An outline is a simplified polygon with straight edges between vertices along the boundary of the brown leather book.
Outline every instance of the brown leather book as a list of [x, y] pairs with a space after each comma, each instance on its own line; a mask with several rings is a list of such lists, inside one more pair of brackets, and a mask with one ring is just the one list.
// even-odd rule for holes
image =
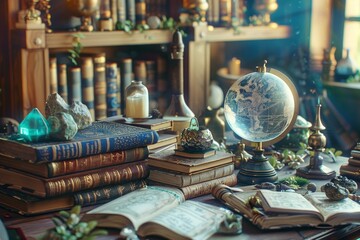
[[53, 197], [44, 199], [37, 197], [12, 189], [0, 186], [0, 205], [5, 208], [15, 211], [22, 215], [30, 215], [39, 214], [62, 210], [68, 209], [75, 205], [87, 206], [104, 203], [146, 186], [146, 182], [143, 180], [137, 180], [122, 184], [119, 184], [92, 189], [78, 192], [74, 194], [69, 194], [62, 196]]
[[226, 164], [233, 162], [234, 155], [230, 153], [218, 151], [215, 155], [204, 158], [188, 158], [175, 155], [174, 150], [165, 150], [160, 152], [149, 155], [149, 165], [153, 167], [157, 167], [162, 169], [166, 169], [179, 172], [186, 173], [192, 173], [203, 170]]
[[16, 189], [34, 196], [43, 197], [52, 197], [77, 192], [82, 190], [91, 189], [112, 184], [118, 184], [147, 177], [149, 173], [149, 169], [147, 164], [147, 160], [123, 164], [77, 173], [67, 175], [53, 178], [46, 178], [40, 177], [16, 170], [13, 169], [0, 167], [0, 185], [7, 185], [12, 188]]
[[38, 164], [29, 162], [22, 159], [12, 157], [0, 154], [0, 166], [8, 167], [25, 172], [39, 176], [47, 178], [55, 177], [69, 174], [79, 172], [110, 166], [131, 162], [134, 162], [146, 159], [148, 156], [149, 150], [145, 147], [140, 147], [127, 150], [119, 151], [88, 156], [86, 157], [53, 162], [43, 163]]

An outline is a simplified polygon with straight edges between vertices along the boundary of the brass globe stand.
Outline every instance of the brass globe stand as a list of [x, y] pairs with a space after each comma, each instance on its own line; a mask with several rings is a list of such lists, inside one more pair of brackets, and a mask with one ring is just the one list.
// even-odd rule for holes
[[264, 150], [262, 148], [262, 143], [258, 143], [258, 146], [254, 150], [254, 156], [247, 161], [241, 163], [239, 167], [239, 171], [237, 177], [238, 183], [255, 184], [266, 182], [275, 182], [278, 178], [277, 174], [275, 170], [271, 165], [268, 160], [263, 154]]
[[327, 129], [322, 125], [320, 114], [321, 105], [320, 102], [317, 106], [317, 111], [314, 124], [310, 129], [314, 132], [309, 136], [308, 143], [314, 153], [314, 155], [310, 157], [310, 162], [308, 166], [297, 169], [296, 174], [301, 177], [312, 179], [331, 179], [336, 176], [336, 172], [323, 165], [323, 158], [322, 154], [326, 145], [326, 136], [319, 131]]

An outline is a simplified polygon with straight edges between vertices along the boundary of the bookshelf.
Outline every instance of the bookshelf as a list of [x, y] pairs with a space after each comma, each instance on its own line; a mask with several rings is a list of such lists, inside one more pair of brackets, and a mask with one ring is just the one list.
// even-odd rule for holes
[[[9, 27], [11, 34], [10, 38], [11, 51], [10, 66], [11, 72], [9, 77], [11, 81], [6, 87], [10, 93], [7, 98], [8, 104], [2, 107], [2, 112], [20, 121], [32, 108], [37, 107], [44, 113], [44, 107], [46, 98], [50, 92], [50, 75], [49, 70], [50, 54], [72, 48], [76, 32], [60, 32], [46, 33], [45, 29], [30, 30], [26, 29], [15, 29], [16, 12], [24, 7], [20, 4], [16, 4], [12, 1], [8, 0], [7, 13], [12, 22]], [[219, 27], [211, 28], [205, 22], [186, 27], [186, 32], [188, 36], [184, 38], [185, 45], [184, 74], [185, 83], [184, 90], [186, 102], [198, 117], [206, 108], [211, 75], [214, 70], [213, 58], [219, 58], [215, 61], [225, 61], [224, 57], [218, 57], [219, 49], [214, 51], [214, 45], [218, 44], [223, 45], [227, 43], [266, 40], [289, 39], [292, 34], [291, 26], [280, 25], [276, 28], [264, 26], [241, 26], [240, 34], [235, 34], [233, 29]], [[95, 32], [80, 32], [84, 37], [80, 41], [84, 49], [92, 49], [105, 48], [109, 51], [121, 47], [140, 48], [144, 46], [163, 45], [169, 44], [172, 40], [172, 32], [168, 30], [148, 30], [144, 32], [134, 31], [130, 34], [122, 31]], [[181, 1], [170, 2], [169, 15], [177, 18], [179, 4], [181, 5]]]

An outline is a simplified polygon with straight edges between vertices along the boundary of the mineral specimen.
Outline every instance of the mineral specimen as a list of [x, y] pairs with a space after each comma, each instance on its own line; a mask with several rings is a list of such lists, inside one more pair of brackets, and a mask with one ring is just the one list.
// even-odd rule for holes
[[338, 175], [330, 181], [341, 186], [347, 189], [348, 189], [349, 193], [353, 194], [354, 192], [355, 194], [358, 188], [358, 186], [357, 184], [354, 180], [350, 179], [349, 179], [345, 176]]
[[67, 113], [63, 112], [58, 112], [53, 115], [49, 116], [48, 119], [47, 118], [50, 128], [50, 138], [54, 140], [70, 140], [74, 137], [78, 130], [77, 124], [76, 123], [71, 115]]
[[49, 118], [50, 116], [54, 116], [56, 113], [61, 112], [67, 113], [71, 115], [76, 123], [78, 129], [83, 129], [91, 125], [92, 121], [91, 115], [89, 110], [86, 105], [82, 103], [79, 101], [75, 101], [69, 106], [58, 93], [54, 93], [50, 95], [49, 95], [47, 99], [45, 109], [46, 113], [46, 117]]
[[21, 137], [25, 139], [25, 141], [32, 142], [37, 142], [45, 140], [48, 136], [49, 132], [49, 129], [48, 122], [37, 108], [34, 108], [23, 120], [20, 124], [19, 127], [19, 133]]
[[74, 101], [70, 107], [69, 112], [73, 117], [76, 123], [77, 123], [78, 129], [83, 129], [91, 125], [92, 123], [92, 119], [91, 114], [87, 106], [79, 101]]
[[321, 190], [325, 192], [326, 196], [331, 200], [335, 200], [336, 201], [344, 199], [348, 197], [349, 195], [349, 191], [345, 188], [339, 185], [332, 182], [329, 182], [322, 186]]

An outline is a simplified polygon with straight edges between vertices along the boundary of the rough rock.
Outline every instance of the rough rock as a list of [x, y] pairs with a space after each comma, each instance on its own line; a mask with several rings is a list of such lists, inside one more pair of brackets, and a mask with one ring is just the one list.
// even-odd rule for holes
[[70, 140], [74, 137], [78, 130], [78, 127], [74, 119], [70, 114], [63, 112], [58, 112], [53, 115], [49, 116], [47, 120], [50, 127], [50, 138], [53, 140], [59, 140], [61, 141], [66, 140]]
[[91, 125], [92, 123], [92, 119], [91, 114], [87, 106], [79, 101], [74, 101], [71, 105], [69, 111], [69, 112], [73, 117], [78, 126], [78, 129], [83, 129]]
[[52, 115], [54, 115], [59, 112], [64, 112], [68, 113], [70, 107], [58, 93], [52, 93], [47, 97], [45, 109], [45, 114], [46, 118], [47, 118]]
[[46, 118], [48, 118], [51, 116], [55, 116], [57, 113], [62, 112], [70, 114], [73, 118], [77, 125], [78, 129], [83, 129], [91, 125], [92, 123], [92, 119], [91, 114], [87, 106], [79, 101], [75, 101], [69, 106], [64, 100], [58, 93], [54, 93], [49, 95], [47, 99], [45, 108]]

